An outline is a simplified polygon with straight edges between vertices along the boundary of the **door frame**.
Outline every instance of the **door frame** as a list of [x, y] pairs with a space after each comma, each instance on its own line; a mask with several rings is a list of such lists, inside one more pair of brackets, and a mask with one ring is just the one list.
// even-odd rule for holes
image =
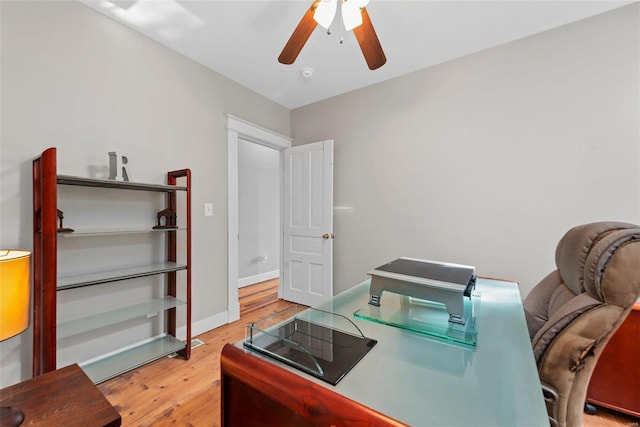
[[[280, 151], [280, 202], [282, 206], [283, 194], [283, 181], [284, 167], [283, 150], [292, 146], [293, 139], [282, 135], [232, 115], [227, 114], [228, 154], [228, 232], [227, 236], [228, 254], [228, 299], [227, 312], [228, 316], [227, 324], [240, 319], [240, 309], [238, 299], [238, 240], [239, 236], [238, 215], [238, 140], [242, 139]], [[280, 270], [282, 273], [282, 240], [280, 246]], [[281, 226], [283, 217], [281, 208], [280, 218]], [[280, 284], [278, 294], [281, 295]]]

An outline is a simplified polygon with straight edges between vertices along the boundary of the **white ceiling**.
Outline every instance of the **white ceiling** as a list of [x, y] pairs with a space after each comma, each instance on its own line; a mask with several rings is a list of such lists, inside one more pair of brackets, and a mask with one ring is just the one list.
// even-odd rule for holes
[[[634, 1], [557, 0], [535, 1], [506, 0], [500, 1], [467, 1], [445, 0], [437, 1], [371, 0], [367, 9], [387, 57], [387, 64], [375, 71], [369, 71], [353, 34], [344, 32], [344, 42], [340, 44], [340, 30], [334, 21], [332, 35], [318, 25], [293, 65], [283, 65], [277, 62], [277, 58], [292, 32], [313, 0], [272, 1], [268, 0], [198, 0], [79, 0], [91, 7], [141, 32], [163, 44], [282, 105], [291, 109], [367, 86], [475, 52], [598, 14]], [[301, 69], [305, 67], [311, 67], [315, 72], [311, 78], [302, 78]]]

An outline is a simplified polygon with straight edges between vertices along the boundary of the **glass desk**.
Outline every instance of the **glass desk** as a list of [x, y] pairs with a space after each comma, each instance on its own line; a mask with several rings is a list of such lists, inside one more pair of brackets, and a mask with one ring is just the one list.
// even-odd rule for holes
[[[349, 317], [366, 336], [374, 339], [378, 342], [336, 386], [331, 386], [309, 375], [248, 349], [242, 350], [293, 373], [320, 387], [324, 387], [341, 396], [408, 425], [419, 426], [539, 426], [548, 425], [548, 420], [525, 321], [520, 294], [516, 283], [489, 279], [478, 278], [476, 289], [481, 295], [481, 309], [478, 314], [478, 332], [477, 345], [473, 347], [459, 345], [454, 342], [447, 342], [414, 332], [353, 317], [353, 313], [367, 305], [369, 296], [369, 281], [364, 282], [340, 294], [316, 308]], [[243, 348], [241, 342], [234, 347]]]

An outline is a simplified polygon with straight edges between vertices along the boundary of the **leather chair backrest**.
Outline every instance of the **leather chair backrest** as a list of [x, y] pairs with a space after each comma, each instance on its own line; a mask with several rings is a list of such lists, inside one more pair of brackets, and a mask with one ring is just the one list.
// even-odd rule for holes
[[541, 381], [549, 394], [554, 395], [552, 399], [548, 396], [547, 406], [552, 423], [562, 426], [580, 424], [588, 382], [600, 352], [610, 337], [627, 315], [640, 295], [640, 227], [632, 224], [615, 222], [599, 222], [574, 227], [563, 236], [556, 249], [556, 270], [543, 279], [528, 295], [524, 303], [527, 322]]

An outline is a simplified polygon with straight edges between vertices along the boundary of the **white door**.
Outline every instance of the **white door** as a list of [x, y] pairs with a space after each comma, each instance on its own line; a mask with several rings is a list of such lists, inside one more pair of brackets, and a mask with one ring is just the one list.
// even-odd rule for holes
[[329, 140], [284, 149], [283, 255], [282, 288], [283, 299], [309, 306], [315, 306], [333, 297], [332, 269], [333, 251], [333, 140]]

